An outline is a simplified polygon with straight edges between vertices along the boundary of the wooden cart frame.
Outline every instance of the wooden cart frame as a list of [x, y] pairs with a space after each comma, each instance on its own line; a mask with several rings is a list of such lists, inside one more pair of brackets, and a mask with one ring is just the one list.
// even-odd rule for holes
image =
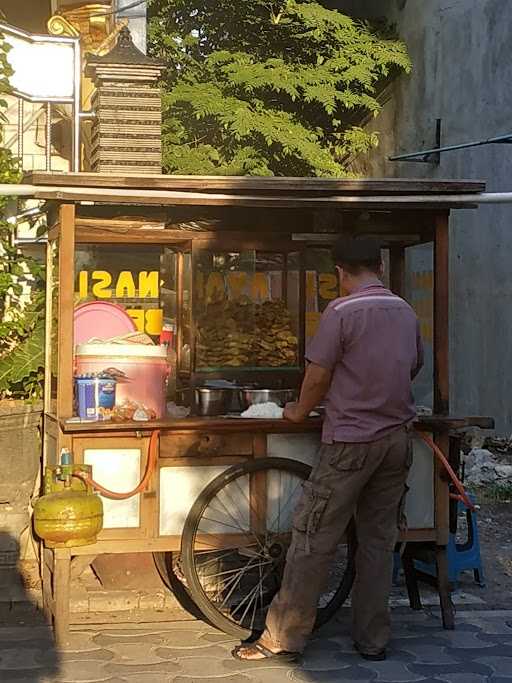
[[[484, 183], [465, 181], [342, 180], [148, 176], [142, 177], [120, 177], [97, 174], [68, 174], [32, 173], [25, 180], [38, 187], [33, 196], [48, 202], [49, 229], [48, 234], [46, 380], [44, 434], [44, 464], [53, 464], [62, 447], [70, 448], [80, 463], [84, 449], [96, 444], [138, 444], [144, 454], [152, 430], [160, 429], [159, 468], [164, 465], [225, 465], [267, 455], [267, 434], [319, 432], [321, 425], [317, 420], [302, 426], [273, 421], [258, 421], [257, 430], [252, 420], [190, 418], [181, 420], [167, 419], [146, 423], [71, 423], [73, 400], [73, 323], [75, 276], [74, 268], [75, 246], [81, 244], [160, 245], [197, 244], [233, 244], [269, 250], [289, 248], [293, 238], [299, 251], [308, 241], [317, 246], [327, 245], [341, 232], [352, 235], [379, 235], [389, 249], [390, 281], [393, 291], [403, 296], [405, 285], [405, 252], [409, 246], [431, 242], [434, 246], [434, 415], [417, 421], [417, 428], [430, 432], [444, 453], [449, 451], [451, 431], [474, 424], [491, 429], [493, 421], [482, 418], [455, 418], [449, 414], [449, 209], [472, 207], [463, 196], [484, 191]], [[180, 537], [159, 535], [158, 522], [159, 486], [158, 469], [149, 488], [140, 498], [140, 523], [136, 529], [105, 529], [94, 546], [52, 550], [44, 547], [42, 567], [45, 611], [54, 622], [58, 642], [65, 643], [69, 628], [70, 579], [101, 554], [179, 550]], [[435, 526], [427, 529], [409, 529], [403, 540], [432, 542], [437, 548], [439, 586], [445, 626], [453, 627], [453, 617], [450, 607], [446, 551], [449, 535], [449, 483], [437, 462], [434, 470]], [[200, 232], [152, 228], [151, 217], [156, 210], [165, 215], [179, 207], [191, 211], [202, 209], [224, 217], [235, 211], [245, 225], [243, 231]], [[57, 315], [58, 364], [57, 380], [52, 387], [52, 317]], [[315, 216], [322, 211], [334, 228], [330, 233], [317, 231]], [[52, 310], [52, 295], [55, 277], [59, 284], [58, 311]], [[52, 258], [52, 244], [59, 244], [57, 265]], [[129, 220], [118, 217], [129, 212]], [[301, 277], [301, 300], [304, 285]]]

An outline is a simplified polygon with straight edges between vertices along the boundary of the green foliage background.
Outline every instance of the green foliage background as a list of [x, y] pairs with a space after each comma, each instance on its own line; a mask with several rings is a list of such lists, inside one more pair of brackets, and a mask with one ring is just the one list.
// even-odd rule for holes
[[405, 45], [385, 31], [378, 31], [337, 11], [327, 9], [314, 0], [150, 0], [149, 49], [152, 55], [164, 61], [164, 169], [173, 174], [275, 175], [341, 177], [348, 175], [345, 161], [351, 154], [369, 151], [378, 144], [378, 134], [367, 132], [356, 123], [369, 114], [376, 117], [381, 109], [375, 95], [380, 82], [396, 73], [409, 72], [411, 66]]
[[[0, 197], [0, 398], [34, 399], [41, 397], [44, 362], [44, 269], [38, 262], [20, 253], [15, 243], [15, 226], [6, 220], [6, 211], [10, 198]], [[3, 147], [6, 103], [5, 95], [9, 93], [9, 77], [12, 72], [8, 60], [8, 45], [0, 32], [0, 183], [18, 183], [20, 178], [19, 165], [8, 149]]]

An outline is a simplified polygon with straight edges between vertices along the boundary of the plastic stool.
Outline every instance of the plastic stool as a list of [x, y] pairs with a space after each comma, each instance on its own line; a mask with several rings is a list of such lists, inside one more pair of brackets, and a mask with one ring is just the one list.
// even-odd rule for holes
[[393, 552], [393, 569], [392, 582], [394, 586], [398, 585], [399, 581], [399, 575], [401, 567], [401, 558], [399, 552]]
[[[462, 571], [469, 570], [473, 570], [475, 582], [484, 588], [484, 575], [481, 558], [476, 512], [466, 508], [462, 502], [458, 502], [458, 512], [464, 511], [466, 515], [468, 531], [468, 537], [466, 542], [461, 544], [456, 542], [456, 538], [455, 534], [450, 534], [447, 548], [447, 552], [449, 572], [449, 582], [455, 585], [458, 581], [459, 575]], [[437, 571], [435, 563], [426, 563], [415, 559], [414, 564], [416, 569], [430, 576], [436, 577]], [[471, 502], [475, 503], [474, 496], [469, 495]]]

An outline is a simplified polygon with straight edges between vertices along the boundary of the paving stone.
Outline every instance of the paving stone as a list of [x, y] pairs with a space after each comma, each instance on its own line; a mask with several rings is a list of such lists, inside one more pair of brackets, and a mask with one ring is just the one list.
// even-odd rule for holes
[[125, 664], [148, 664], [148, 665], [161, 663], [164, 660], [174, 660], [174, 657], [159, 657], [156, 653], [155, 648], [147, 643], [135, 642], [125, 643], [115, 643], [108, 646], [108, 652], [110, 652], [116, 663]]
[[[310, 683], [312, 682], [317, 683], [340, 683], [340, 676], [338, 671], [305, 671], [299, 670], [290, 672], [290, 679], [293, 681], [298, 681]], [[346, 678], [345, 671], [341, 683], [361, 683], [361, 679]], [[364, 680], [372, 680], [374, 679], [367, 678]]]
[[[38, 660], [41, 654], [41, 650], [35, 649], [23, 648], [23, 650], [16, 648], [2, 648], [0, 651], [0, 672], [11, 671], [23, 671], [31, 669], [42, 669], [42, 664]], [[53, 652], [53, 660], [57, 662], [57, 656]]]
[[162, 661], [153, 664], [139, 663], [128, 664], [112, 661], [112, 662], [105, 664], [105, 669], [111, 676], [114, 675], [124, 678], [126, 674], [134, 675], [140, 673], [157, 673], [166, 674], [181, 673], [182, 669], [181, 662], [180, 664], [170, 661]]
[[340, 672], [350, 667], [354, 663], [347, 661], [336, 653], [330, 653], [328, 654], [313, 656], [304, 656], [304, 657], [301, 663], [301, 668], [306, 671], [335, 671]]
[[[205, 678], [196, 676], [192, 677], [186, 676], [179, 676], [173, 679], [173, 683], [195, 683], [199, 681], [202, 683], [252, 683], [255, 679], [239, 674], [231, 675], [220, 677], [207, 677]], [[276, 683], [278, 680], [276, 677]]]
[[412, 671], [425, 677], [437, 678], [441, 675], [452, 674], [480, 674], [484, 676], [491, 676], [493, 672], [490, 667], [476, 661], [469, 660], [461, 662], [455, 665], [447, 664], [408, 664], [408, 668]]
[[[281, 668], [276, 669], [263, 667], [259, 669], [253, 669], [245, 675], [251, 683], [284, 683], [294, 679], [291, 678], [295, 670], [295, 669], [284, 670]], [[339, 683], [340, 679], [338, 672], [331, 672], [331, 680], [336, 680], [336, 683]], [[313, 678], [310, 675], [309, 681], [316, 681], [321, 679]], [[225, 679], [221, 679], [222, 682]], [[244, 675], [243, 673], [239, 675]]]
[[55, 653], [56, 652], [42, 652], [37, 656], [37, 660], [41, 663], [41, 666], [45, 666], [52, 663], [53, 661], [57, 661], [60, 663], [66, 662], [89, 661], [104, 662], [111, 661], [114, 657], [114, 653], [109, 650], [97, 648], [97, 649], [88, 651], [76, 652], [71, 651]]
[[508, 635], [512, 636], [512, 622], [507, 622], [501, 618], [495, 618], [497, 619], [480, 617], [476, 613], [471, 620], [473, 625], [479, 628], [483, 634], [496, 635]]
[[179, 660], [192, 657], [196, 658], [213, 659], [223, 660], [228, 658], [230, 651], [215, 644], [205, 645], [199, 646], [196, 648], [181, 648], [159, 647], [155, 648], [154, 654], [162, 660]]
[[222, 662], [224, 673], [231, 672], [240, 672], [248, 675], [252, 675], [252, 671], [257, 671], [265, 669], [273, 669], [277, 671], [285, 672], [288, 670], [292, 670], [301, 666], [301, 659], [297, 662], [293, 663], [275, 660], [255, 661], [239, 661], [231, 657]]
[[393, 641], [392, 646], [392, 654], [397, 649], [402, 653], [406, 653], [414, 658], [416, 663], [439, 664], [457, 664], [459, 660], [453, 656], [449, 655], [444, 651], [445, 647], [440, 647], [439, 643], [425, 643], [419, 639], [417, 640], [409, 640]]
[[360, 666], [376, 674], [376, 680], [380, 682], [401, 683], [419, 681], [423, 680], [425, 676], [421, 674], [411, 671], [406, 663], [395, 660], [389, 659], [382, 662], [362, 662]]
[[465, 650], [450, 648], [446, 648], [446, 652], [463, 660], [479, 660], [484, 656], [488, 659], [495, 657], [501, 657], [510, 658], [512, 668], [512, 646], [508, 645], [498, 644], [494, 643], [493, 646], [488, 648], [483, 651], [480, 649], [469, 650], [465, 649]]
[[228, 644], [234, 647], [241, 642], [226, 634], [217, 631], [215, 632], [207, 632], [199, 634], [199, 641], [205, 641], [211, 643], [224, 644]]
[[102, 663], [91, 661], [77, 661], [75, 662], [65, 662], [59, 667], [54, 679], [55, 683], [102, 683], [105, 681], [109, 681], [112, 677], [110, 673], [106, 671]]
[[330, 648], [335, 649], [339, 652], [344, 653], [354, 654], [353, 642], [351, 638], [346, 636], [331, 636], [321, 641], [312, 641], [312, 646], [318, 642], [324, 643], [326, 648]]
[[443, 631], [437, 634], [437, 638], [442, 639], [446, 642], [446, 646], [451, 648], [472, 650], [473, 649], [485, 649], [493, 646], [493, 643], [490, 643], [480, 638], [479, 637], [478, 633], [455, 630], [457, 631]]
[[377, 674], [374, 672], [356, 665], [343, 670], [341, 675], [339, 671], [307, 671], [300, 668], [295, 669], [289, 672], [288, 676], [291, 680], [296, 681], [327, 683], [340, 683], [341, 680], [344, 683], [355, 681], [362, 683], [366, 683], [377, 680]]
[[99, 649], [99, 644], [94, 643], [94, 632], [71, 632], [68, 636], [66, 646], [59, 648], [59, 652], [87, 652]]
[[[174, 674], [166, 675], [158, 672], [152, 673], [144, 673], [138, 672], [133, 674], [127, 673], [123, 673], [122, 682], [125, 683], [173, 683], [176, 679]], [[107, 682], [111, 683], [112, 679]]]
[[[483, 675], [479, 674], [457, 673], [453, 673], [451, 674], [440, 674], [438, 678], [442, 681], [446, 681], [448, 683], [488, 683], [490, 677]], [[494, 678], [491, 680], [494, 682]]]
[[512, 678], [512, 658], [499, 656], [487, 657], [487, 656], [476, 659], [475, 662], [486, 666], [490, 668], [494, 674], [504, 677]]
[[[224, 655], [222, 659], [213, 659], [207, 656], [199, 657], [188, 655], [179, 657], [180, 675], [191, 677], [196, 676], [201, 677], [221, 677], [240, 673], [248, 676], [250, 671], [256, 664], [256, 668], [263, 665], [257, 663], [245, 662], [240, 662], [229, 656]], [[277, 668], [277, 664], [273, 662], [271, 666]], [[285, 667], [290, 668], [290, 663], [286, 663]]]
[[137, 644], [144, 643], [148, 645], [158, 645], [162, 644], [166, 641], [163, 636], [159, 634], [135, 634], [131, 633], [123, 635], [116, 634], [112, 634], [108, 632], [104, 632], [96, 635], [93, 637], [93, 641], [96, 646], [107, 647], [107, 648], [118, 644]]
[[324, 643], [311, 646], [307, 648], [303, 656], [301, 664], [301, 668], [305, 670], [323, 671], [336, 670], [340, 671], [356, 664], [359, 662], [359, 657], [353, 651], [348, 653], [340, 652], [337, 648], [332, 646], [332, 642], [327, 641]]
[[[184, 648], [184, 649], [201, 647], [205, 647], [204, 631], [198, 630], [188, 630], [182, 631], [178, 630], [172, 632], [161, 634], [162, 640], [162, 644], [168, 647], [177, 648]], [[219, 630], [214, 633], [219, 634]], [[226, 638], [226, 634], [222, 634]], [[236, 643], [240, 642], [238, 639]]]

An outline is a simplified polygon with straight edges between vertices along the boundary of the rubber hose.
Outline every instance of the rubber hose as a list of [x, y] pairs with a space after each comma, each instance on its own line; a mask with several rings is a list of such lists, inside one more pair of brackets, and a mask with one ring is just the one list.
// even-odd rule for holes
[[158, 459], [158, 439], [160, 432], [159, 430], [154, 430], [151, 435], [148, 451], [148, 458], [145, 471], [143, 477], [137, 487], [130, 492], [120, 493], [108, 490], [99, 484], [86, 473], [73, 473], [73, 476], [92, 486], [95, 490], [105, 497], [115, 500], [124, 500], [134, 496], [146, 489], [151, 477], [155, 471]]
[[473, 511], [476, 509], [475, 506], [469, 498], [467, 493], [462, 483], [450, 465], [448, 460], [441, 450], [429, 436], [422, 432], [418, 432], [420, 436], [431, 449], [447, 471], [453, 484], [458, 491], [458, 495], [451, 494], [451, 497], [462, 501], [467, 508]]

